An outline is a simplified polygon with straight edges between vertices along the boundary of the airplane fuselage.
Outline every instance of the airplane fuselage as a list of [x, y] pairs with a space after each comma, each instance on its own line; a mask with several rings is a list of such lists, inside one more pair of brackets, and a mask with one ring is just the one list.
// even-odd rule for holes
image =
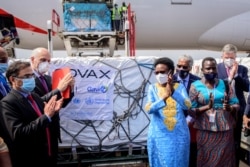
[[[129, 1], [125, 0], [126, 3], [131, 5], [132, 10], [136, 12], [136, 49], [203, 49], [220, 50], [223, 45], [227, 43], [233, 43], [242, 51], [250, 51], [250, 0], [161, 0], [147, 0]], [[47, 47], [47, 21], [52, 19], [53, 9], [59, 15], [60, 23], [60, 27], [53, 26], [53, 31], [64, 31], [63, 5], [61, 0], [50, 1], [52, 0], [37, 1], [24, 0], [20, 3], [13, 0], [10, 0], [1, 2], [0, 13], [4, 12], [13, 16], [20, 40], [20, 44], [15, 46], [19, 48], [30, 49], [39, 46]], [[53, 43], [54, 49], [64, 49], [64, 44], [60, 37], [53, 35]], [[119, 0], [115, 2], [119, 5], [124, 1]], [[26, 5], [21, 5], [21, 3]]]

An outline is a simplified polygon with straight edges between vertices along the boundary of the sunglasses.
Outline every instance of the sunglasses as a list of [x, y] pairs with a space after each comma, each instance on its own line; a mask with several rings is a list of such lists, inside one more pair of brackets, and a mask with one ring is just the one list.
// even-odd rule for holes
[[178, 65], [176, 66], [179, 68], [181, 68], [186, 70], [187, 68], [188, 70], [188, 66]]

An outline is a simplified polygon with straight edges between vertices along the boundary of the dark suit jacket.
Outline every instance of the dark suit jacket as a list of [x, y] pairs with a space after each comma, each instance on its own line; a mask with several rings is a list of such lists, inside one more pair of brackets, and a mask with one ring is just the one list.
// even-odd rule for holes
[[[244, 94], [244, 92], [248, 92], [249, 90], [249, 85], [248, 70], [245, 66], [241, 65], [239, 65], [238, 68], [238, 76], [234, 78], [235, 82], [235, 89], [236, 97], [238, 98], [240, 106], [240, 113], [243, 115], [246, 104], [246, 100]], [[228, 78], [227, 72], [225, 67], [224, 63], [220, 63], [217, 65], [218, 77], [220, 79], [227, 80]]]
[[[56, 89], [54, 90], [52, 90], [52, 81], [51, 76], [47, 75], [44, 75], [45, 81], [48, 87], [48, 90], [51, 92], [46, 93], [46, 91], [45, 91], [43, 86], [39, 78], [37, 76], [35, 79], [36, 86], [34, 90], [32, 91], [36, 93], [46, 101], [46, 102], [49, 101], [50, 97], [54, 96], [52, 95], [57, 95], [57, 99], [60, 99], [62, 97], [60, 91]], [[69, 99], [64, 99], [63, 104], [63, 108], [69, 103], [74, 95], [74, 93], [72, 92]]]
[[[189, 74], [189, 79], [186, 90], [187, 90], [188, 95], [189, 94], [189, 90], [192, 83], [197, 80], [200, 80], [201, 78], [197, 76], [190, 73]], [[173, 76], [173, 80], [174, 82], [178, 82], [177, 79], [178, 77], [178, 73], [175, 73]]]
[[[189, 78], [188, 83], [186, 89], [188, 94], [189, 94], [189, 90], [192, 83], [197, 80], [200, 80], [201, 78], [197, 76], [190, 73], [189, 74]], [[178, 73], [175, 73], [173, 76], [173, 81], [176, 82], [180, 82], [176, 80], [179, 78], [178, 77]], [[184, 110], [185, 117], [186, 116], [188, 115], [188, 111], [186, 110]]]
[[[48, 152], [46, 131], [46, 127], [48, 127], [50, 131], [51, 146], [52, 152], [52, 159], [56, 162], [57, 155], [58, 149], [59, 123], [59, 119], [58, 115], [53, 116], [51, 123], [45, 114], [41, 115], [43, 116], [38, 117], [35, 111], [32, 107], [28, 100], [19, 92], [13, 89], [12, 89], [8, 95], [4, 97], [1, 101], [1, 105], [0, 120], [4, 129], [4, 140], [8, 146], [13, 165], [13, 167], [23, 167], [21, 166], [30, 167], [41, 167], [50, 166], [48, 159]], [[43, 109], [44, 107], [44, 101], [38, 94], [32, 93], [33, 98], [36, 102], [41, 112], [44, 113]]]

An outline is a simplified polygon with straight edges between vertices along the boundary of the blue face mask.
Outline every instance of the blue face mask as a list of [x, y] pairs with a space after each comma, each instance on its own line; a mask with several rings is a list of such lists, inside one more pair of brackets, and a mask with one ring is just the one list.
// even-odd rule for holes
[[23, 91], [28, 93], [33, 91], [35, 87], [35, 80], [32, 76], [32, 78], [22, 79], [23, 84], [21, 88], [22, 88]]
[[8, 67], [8, 63], [0, 63], [0, 73], [5, 73]]
[[217, 79], [217, 73], [207, 73], [209, 74], [204, 74], [204, 77], [207, 79], [205, 80], [211, 81], [215, 79], [216, 77]]

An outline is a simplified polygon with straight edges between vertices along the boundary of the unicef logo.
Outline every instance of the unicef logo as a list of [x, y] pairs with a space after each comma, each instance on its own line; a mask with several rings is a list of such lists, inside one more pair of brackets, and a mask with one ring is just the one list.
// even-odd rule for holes
[[75, 98], [71, 101], [75, 104], [79, 104], [81, 101], [79, 98]]

